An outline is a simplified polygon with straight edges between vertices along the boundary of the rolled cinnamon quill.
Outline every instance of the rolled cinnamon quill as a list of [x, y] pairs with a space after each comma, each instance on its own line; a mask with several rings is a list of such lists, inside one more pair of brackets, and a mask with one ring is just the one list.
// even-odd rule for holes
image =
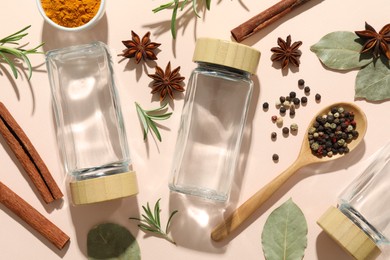
[[279, 19], [301, 5], [311, 0], [282, 0], [274, 5], [240, 25], [232, 30], [231, 29], [231, 33], [234, 38], [237, 42], [240, 42], [267, 26], [273, 22]]
[[67, 243], [70, 239], [68, 235], [67, 235], [60, 229], [41, 214], [29, 204], [20, 197], [0, 181], [0, 202], [6, 207], [23, 220], [47, 239], [59, 249], [62, 249]]
[[3, 137], [31, 179], [33, 183], [37, 188], [43, 199], [47, 204], [55, 200], [63, 197], [63, 195], [45, 164], [29, 139], [25, 133], [1, 101], [0, 104], [0, 132]]

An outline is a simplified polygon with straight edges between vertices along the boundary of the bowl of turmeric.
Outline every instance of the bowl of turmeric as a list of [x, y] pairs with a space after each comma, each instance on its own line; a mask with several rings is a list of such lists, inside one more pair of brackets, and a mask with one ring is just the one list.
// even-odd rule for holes
[[94, 26], [100, 19], [104, 15], [105, 9], [105, 0], [36, 0], [39, 11], [46, 22], [58, 29], [66, 31], [78, 31], [90, 28]]

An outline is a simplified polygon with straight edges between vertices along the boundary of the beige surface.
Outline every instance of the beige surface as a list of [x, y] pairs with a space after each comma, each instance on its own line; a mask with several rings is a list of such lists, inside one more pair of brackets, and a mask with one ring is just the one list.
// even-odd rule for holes
[[[276, 176], [290, 166], [298, 154], [305, 129], [313, 114], [322, 107], [335, 102], [354, 102], [354, 83], [357, 71], [340, 73], [324, 68], [309, 48], [326, 34], [338, 30], [363, 30], [365, 20], [378, 30], [389, 21], [388, 11], [390, 7], [389, 0], [358, 1], [354, 0], [315, 0], [243, 42], [259, 50], [261, 55], [255, 86], [237, 172], [231, 198], [228, 205], [216, 205], [192, 198], [170, 193], [167, 184], [183, 101], [180, 93], [172, 106], [174, 112], [171, 118], [161, 123], [162, 144], [151, 137], [145, 142], [134, 104], [135, 100], [146, 109], [159, 107], [158, 97], [151, 97], [148, 73], [154, 73], [155, 62], [136, 64], [116, 56], [124, 47], [121, 41], [131, 39], [131, 29], [141, 36], [150, 30], [153, 41], [161, 43], [157, 64], [164, 69], [169, 60], [174, 68], [181, 65], [181, 74], [188, 80], [191, 70], [195, 68], [192, 58], [196, 37], [213, 37], [230, 40], [230, 30], [254, 15], [274, 4], [276, 0], [212, 0], [211, 12], [200, 11], [201, 18], [196, 19], [190, 11], [179, 20], [177, 40], [173, 42], [169, 31], [170, 11], [155, 14], [150, 10], [167, 1], [159, 0], [115, 0], [106, 3], [106, 14], [94, 29], [85, 33], [71, 34], [57, 31], [44, 22], [33, 1], [14, 0], [2, 4], [0, 38], [31, 24], [31, 28], [25, 41], [34, 46], [42, 41], [46, 42], [44, 50], [97, 40], [105, 41], [111, 48], [134, 170], [137, 174], [140, 193], [135, 197], [76, 207], [72, 206], [56, 141], [50, 90], [43, 55], [31, 56], [34, 72], [30, 83], [24, 73], [14, 80], [7, 65], [0, 65], [0, 98], [23, 128], [66, 195], [63, 201], [47, 206], [39, 198], [37, 192], [3, 141], [0, 137], [1, 181], [21, 196], [71, 237], [71, 244], [60, 252], [0, 205], [0, 259], [52, 259], [77, 260], [86, 258], [86, 234], [95, 224], [110, 221], [124, 225], [137, 237], [142, 251], [142, 259], [206, 260], [227, 259], [264, 260], [261, 245], [261, 231], [270, 212], [291, 197], [304, 213], [309, 226], [308, 243], [304, 260], [349, 260], [349, 256], [321, 230], [316, 221], [329, 206], [335, 205], [337, 196], [363, 169], [366, 159], [384, 144], [389, 137], [390, 123], [384, 119], [390, 109], [390, 102], [371, 103], [359, 100], [355, 103], [365, 111], [369, 124], [364, 142], [355, 152], [338, 161], [303, 168], [252, 217], [233, 239], [220, 243], [212, 243], [209, 238], [211, 228], [230, 212]], [[129, 217], [138, 216], [141, 205], [154, 202], [161, 198], [162, 219], [168, 220], [168, 212], [176, 209], [180, 211], [173, 220], [171, 233], [179, 245], [174, 246], [164, 240], [145, 235]], [[296, 85], [301, 77], [312, 90], [307, 106], [297, 109], [295, 118], [285, 117], [285, 126], [295, 121], [299, 126], [298, 134], [284, 138], [270, 117], [277, 112], [273, 104], [280, 95], [286, 95], [293, 90], [302, 96], [302, 92]], [[272, 64], [270, 49], [276, 46], [277, 37], [286, 38], [290, 33], [293, 41], [302, 41], [301, 67], [284, 72]], [[270, 104], [270, 111], [264, 112], [260, 106], [267, 100]], [[269, 136], [272, 131], [278, 131], [278, 140], [273, 142]], [[272, 161], [272, 153], [278, 153], [280, 157], [278, 164]], [[323, 95], [320, 104], [313, 101], [316, 93]], [[378, 260], [390, 259], [387, 249]]]

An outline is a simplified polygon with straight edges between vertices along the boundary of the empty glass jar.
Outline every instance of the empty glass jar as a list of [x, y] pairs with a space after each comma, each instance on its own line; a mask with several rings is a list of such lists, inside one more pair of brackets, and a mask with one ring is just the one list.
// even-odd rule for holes
[[318, 220], [318, 224], [340, 245], [351, 255], [356, 259], [361, 260], [366, 260], [375, 259], [380, 253], [380, 246], [390, 244], [390, 209], [388, 204], [390, 200], [390, 141], [373, 156], [369, 165], [364, 170], [361, 175], [352, 182], [340, 195], [337, 208], [332, 207]]
[[120, 198], [136, 194], [138, 190], [135, 172], [130, 170], [131, 163], [122, 114], [114, 79], [110, 55], [106, 45], [100, 42], [95, 42], [90, 44], [74, 46], [47, 52], [46, 62], [52, 93], [53, 105], [55, 114], [58, 140], [66, 172], [70, 177], [70, 189], [74, 204], [84, 204]]
[[247, 46], [229, 41], [207, 38], [201, 38], [197, 40], [193, 60], [199, 65], [192, 73], [187, 87], [178, 135], [169, 186], [171, 190], [199, 196], [218, 201], [226, 201], [229, 195], [238, 157], [249, 104], [252, 95], [253, 83], [250, 76], [256, 72], [261, 52]]

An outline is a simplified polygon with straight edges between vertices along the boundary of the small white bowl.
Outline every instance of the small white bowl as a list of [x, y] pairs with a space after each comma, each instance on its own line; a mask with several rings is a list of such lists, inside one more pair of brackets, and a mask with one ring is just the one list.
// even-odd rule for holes
[[100, 5], [98, 10], [95, 16], [87, 23], [77, 27], [68, 27], [62, 26], [56, 23], [47, 16], [42, 6], [41, 0], [36, 0], [37, 5], [40, 13], [46, 22], [48, 23], [54, 27], [60, 30], [66, 31], [75, 32], [90, 28], [97, 24], [99, 20], [103, 17], [105, 10], [105, 0], [100, 0]]

